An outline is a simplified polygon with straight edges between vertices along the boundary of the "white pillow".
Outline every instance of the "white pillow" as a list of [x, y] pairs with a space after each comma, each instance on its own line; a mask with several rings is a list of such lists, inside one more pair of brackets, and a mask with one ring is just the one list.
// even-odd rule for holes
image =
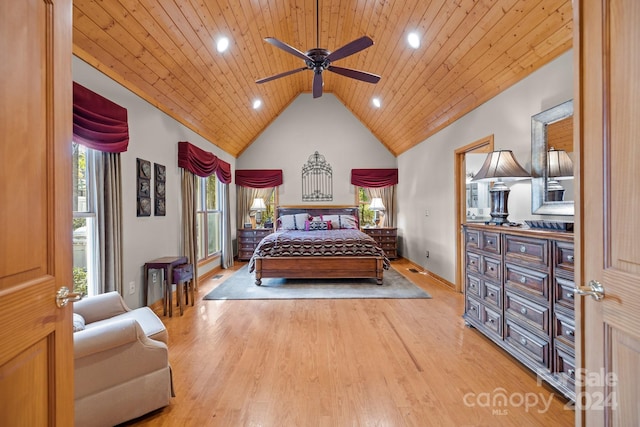
[[351, 215], [322, 215], [322, 219], [325, 221], [331, 221], [332, 225], [332, 229], [358, 229], [357, 222], [355, 217]]
[[73, 313], [73, 332], [76, 332], [81, 331], [85, 329], [85, 319], [81, 315], [77, 313]]
[[301, 213], [297, 214], [289, 215], [284, 215], [279, 218], [280, 224], [280, 229], [291, 230], [305, 230], [305, 222], [309, 220], [309, 216], [308, 213]]

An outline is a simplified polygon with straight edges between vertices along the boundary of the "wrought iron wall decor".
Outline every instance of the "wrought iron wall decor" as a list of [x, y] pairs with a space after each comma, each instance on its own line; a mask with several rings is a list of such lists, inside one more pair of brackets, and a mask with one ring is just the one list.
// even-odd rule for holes
[[137, 217], [151, 216], [151, 165], [149, 161], [137, 158]]
[[302, 201], [333, 201], [332, 188], [332, 166], [326, 162], [325, 157], [316, 151], [316, 152], [309, 157], [307, 163], [302, 168]]
[[166, 214], [166, 171], [166, 166], [155, 163], [154, 165], [155, 169], [155, 207], [154, 214], [157, 216], [165, 216]]

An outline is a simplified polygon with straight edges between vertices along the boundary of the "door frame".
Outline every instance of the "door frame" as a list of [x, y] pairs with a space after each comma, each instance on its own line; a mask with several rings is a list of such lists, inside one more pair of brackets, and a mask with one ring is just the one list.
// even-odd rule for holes
[[463, 291], [463, 285], [462, 268], [464, 256], [464, 243], [462, 229], [462, 225], [466, 223], [466, 153], [489, 153], [494, 151], [494, 135], [492, 134], [459, 148], [454, 151], [454, 159], [455, 223], [456, 230], [455, 249], [456, 254], [455, 267], [456, 276], [455, 283], [455, 289], [458, 293]]

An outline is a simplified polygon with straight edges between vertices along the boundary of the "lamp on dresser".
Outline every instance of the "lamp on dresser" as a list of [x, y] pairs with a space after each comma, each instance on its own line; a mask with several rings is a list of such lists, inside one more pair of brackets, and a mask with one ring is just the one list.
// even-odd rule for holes
[[495, 182], [490, 190], [491, 200], [491, 217], [490, 224], [502, 225], [508, 222], [508, 197], [510, 190], [503, 181], [523, 179], [530, 177], [529, 173], [517, 162], [511, 150], [500, 150], [489, 153], [484, 163], [471, 182], [478, 181], [485, 181]]
[[369, 209], [375, 212], [375, 217], [374, 219], [375, 223], [375, 227], [377, 228], [379, 227], [380, 219], [380, 212], [385, 210], [385, 207], [383, 203], [381, 198], [373, 198], [369, 206]]
[[573, 179], [574, 177], [572, 160], [564, 150], [555, 150], [552, 146], [547, 153], [547, 201], [563, 201], [565, 190], [558, 181], [560, 180]]
[[266, 210], [266, 206], [264, 200], [261, 198], [254, 198], [253, 202], [250, 208], [251, 211], [255, 211], [256, 228], [263, 228], [261, 227], [262, 219], [262, 212]]

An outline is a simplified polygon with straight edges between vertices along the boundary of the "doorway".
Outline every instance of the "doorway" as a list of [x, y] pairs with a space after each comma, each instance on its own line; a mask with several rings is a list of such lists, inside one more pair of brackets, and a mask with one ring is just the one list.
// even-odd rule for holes
[[[462, 227], [467, 221], [467, 216], [473, 216], [484, 215], [484, 211], [472, 211], [468, 209], [469, 202], [473, 203], [473, 199], [472, 188], [467, 186], [467, 154], [485, 154], [494, 151], [494, 135], [492, 134], [455, 150], [454, 154], [455, 158], [454, 161], [455, 203], [456, 221], [455, 219], [456, 231], [456, 260], [455, 269], [456, 273], [455, 290], [462, 293], [464, 281], [462, 275], [462, 263], [464, 259], [464, 242], [463, 238]], [[480, 196], [477, 192], [474, 196]]]

